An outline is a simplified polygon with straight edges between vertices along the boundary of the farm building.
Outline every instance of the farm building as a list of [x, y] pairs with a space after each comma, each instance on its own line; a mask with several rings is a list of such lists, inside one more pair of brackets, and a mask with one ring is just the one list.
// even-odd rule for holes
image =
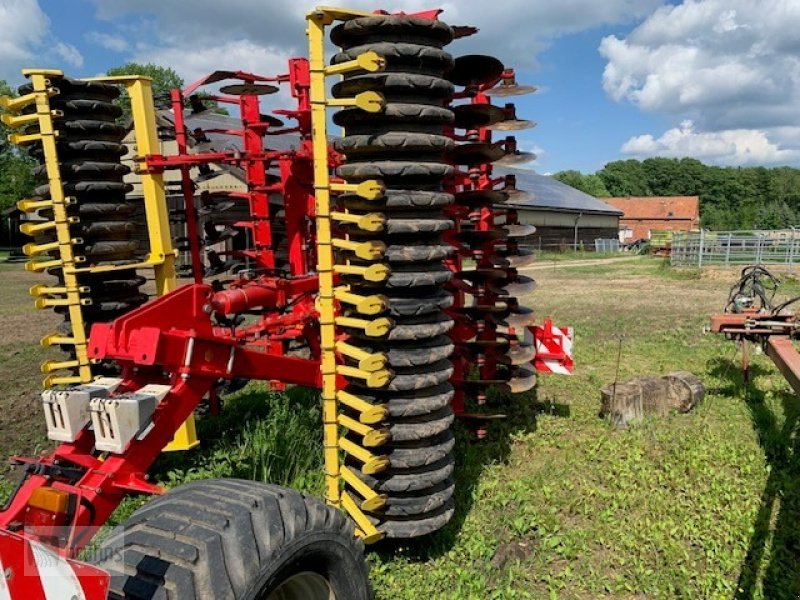
[[525, 243], [536, 248], [552, 250], [563, 250], [577, 248], [594, 249], [595, 239], [617, 239], [622, 211], [592, 196], [548, 176], [539, 175], [529, 169], [495, 169], [498, 174], [515, 176], [517, 189], [529, 192], [518, 200], [512, 198], [505, 206], [517, 209], [520, 223], [535, 225], [537, 229], [534, 234], [525, 238]]
[[620, 242], [628, 243], [643, 239], [651, 239], [653, 231], [691, 231], [699, 229], [700, 223], [699, 196], [672, 196], [670, 197], [619, 197], [605, 198], [604, 201], [621, 210], [624, 214], [620, 220]]

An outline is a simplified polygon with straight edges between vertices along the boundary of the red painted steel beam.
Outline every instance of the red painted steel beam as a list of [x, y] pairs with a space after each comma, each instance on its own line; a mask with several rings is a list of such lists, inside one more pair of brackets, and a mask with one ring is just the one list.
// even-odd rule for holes
[[784, 336], [771, 336], [767, 341], [765, 350], [767, 354], [792, 387], [796, 393], [800, 395], [800, 355], [792, 342], [791, 338]]

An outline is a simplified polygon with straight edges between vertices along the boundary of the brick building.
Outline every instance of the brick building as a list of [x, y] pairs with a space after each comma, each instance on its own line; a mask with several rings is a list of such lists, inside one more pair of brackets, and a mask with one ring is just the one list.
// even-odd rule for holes
[[651, 232], [658, 231], [692, 231], [700, 228], [700, 204], [698, 196], [675, 196], [673, 197], [621, 197], [603, 198], [603, 201], [621, 210], [624, 214], [620, 219], [620, 242], [628, 243], [643, 239], [651, 239]]

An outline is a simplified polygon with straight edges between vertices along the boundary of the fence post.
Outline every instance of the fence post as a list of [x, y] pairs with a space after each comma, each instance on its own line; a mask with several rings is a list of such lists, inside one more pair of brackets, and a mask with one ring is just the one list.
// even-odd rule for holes
[[757, 238], [756, 257], [756, 264], [761, 266], [762, 262], [762, 242], [763, 236], [760, 232]]
[[732, 233], [729, 232], [728, 237], [726, 252], [725, 262], [725, 266], [728, 267], [730, 263], [731, 241], [732, 243]]
[[700, 233], [698, 255], [698, 268], [701, 268], [702, 266], [704, 247], [705, 234], [705, 230], [701, 229]]
[[792, 225], [792, 233], [789, 250], [788, 265], [788, 270], [789, 274], [793, 274], [793, 260], [794, 256], [795, 242], [796, 228]]

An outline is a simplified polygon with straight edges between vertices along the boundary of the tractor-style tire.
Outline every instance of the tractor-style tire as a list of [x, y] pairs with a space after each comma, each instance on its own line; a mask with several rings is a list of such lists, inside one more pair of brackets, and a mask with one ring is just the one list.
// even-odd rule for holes
[[111, 573], [111, 599], [216, 600], [369, 600], [372, 596], [362, 544], [355, 536], [352, 524], [342, 513], [325, 505], [322, 501], [289, 489], [242, 480], [218, 479], [190, 483], [179, 487], [139, 509], [102, 544], [93, 562]]

